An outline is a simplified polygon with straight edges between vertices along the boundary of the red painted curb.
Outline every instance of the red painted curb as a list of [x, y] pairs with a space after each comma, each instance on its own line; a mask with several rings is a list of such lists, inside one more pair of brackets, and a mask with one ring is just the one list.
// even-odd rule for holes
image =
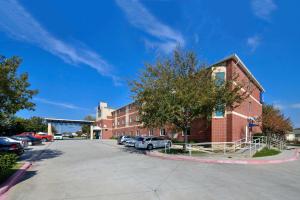
[[26, 171], [32, 164], [28, 162], [25, 162], [20, 169], [19, 169], [10, 177], [0, 186], [0, 200], [1, 200], [5, 199], [5, 195], [8, 190], [17, 183], [18, 180], [24, 175]]
[[298, 160], [300, 151], [300, 149], [296, 149], [293, 156], [289, 158], [284, 159], [270, 160], [219, 160], [198, 158], [185, 156], [179, 156], [167, 155], [162, 153], [156, 152], [146, 152], [146, 155], [153, 157], [169, 160], [185, 160], [190, 161], [203, 163], [218, 164], [240, 164], [257, 165], [272, 164], [276, 164], [294, 161], [297, 160]]

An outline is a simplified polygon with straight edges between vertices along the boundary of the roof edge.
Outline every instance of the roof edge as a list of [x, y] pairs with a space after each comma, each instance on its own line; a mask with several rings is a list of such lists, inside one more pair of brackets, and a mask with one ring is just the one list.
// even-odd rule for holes
[[265, 92], [265, 90], [259, 82], [250, 71], [248, 68], [239, 57], [236, 53], [232, 54], [226, 57], [211, 65], [211, 67], [216, 65], [227, 60], [232, 59], [236, 60], [243, 68], [250, 77], [260, 89], [264, 92]]

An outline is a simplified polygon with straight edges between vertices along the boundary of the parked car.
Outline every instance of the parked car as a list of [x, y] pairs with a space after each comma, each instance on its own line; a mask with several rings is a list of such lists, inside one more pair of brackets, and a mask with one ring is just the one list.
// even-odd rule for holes
[[26, 148], [28, 146], [28, 142], [25, 140], [21, 140], [16, 138], [10, 137], [5, 137], [11, 142], [16, 142], [20, 143], [23, 148]]
[[144, 139], [142, 138], [144, 137], [138, 136], [137, 137], [131, 138], [125, 141], [125, 146], [130, 147], [134, 147], [136, 142]]
[[19, 136], [31, 136], [41, 140], [42, 142], [53, 141], [53, 137], [52, 135], [44, 134], [36, 134], [33, 132], [23, 132], [23, 133], [16, 135]]
[[11, 138], [18, 141], [22, 141], [24, 149], [25, 148], [27, 147], [32, 144], [29, 143], [31, 143], [29, 138], [20, 136], [12, 136]]
[[129, 136], [121, 135], [123, 136], [119, 136], [117, 142], [120, 146], [121, 145], [123, 144], [128, 140], [132, 138], [133, 137]]
[[59, 133], [56, 133], [54, 136], [54, 140], [63, 140], [63, 135]]
[[155, 148], [162, 148], [168, 146], [166, 147], [170, 147], [172, 145], [171, 140], [166, 139], [158, 137], [144, 137], [144, 138], [137, 141], [136, 140], [135, 147], [135, 148], [140, 149], [146, 149], [151, 150]]
[[18, 155], [20, 155], [24, 153], [24, 149], [20, 143], [18, 142], [11, 142], [8, 138], [4, 137], [1, 137], [0, 140], [0, 152], [14, 153]]
[[73, 138], [78, 135], [75, 133], [67, 132], [62, 134], [63, 136], [64, 137]]
[[28, 140], [28, 145], [38, 145], [42, 144], [42, 143], [41, 139], [39, 139], [30, 135], [26, 136], [21, 136], [17, 135], [16, 137], [23, 138]]

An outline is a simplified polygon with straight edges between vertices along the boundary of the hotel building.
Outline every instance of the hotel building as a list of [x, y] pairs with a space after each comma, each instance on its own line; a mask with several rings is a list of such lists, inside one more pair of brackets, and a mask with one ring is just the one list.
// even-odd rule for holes
[[[202, 142], [232, 142], [244, 138], [261, 131], [259, 126], [253, 126], [253, 124], [257, 124], [256, 119], [262, 115], [262, 95], [264, 89], [247, 67], [236, 54], [233, 54], [212, 65], [213, 75], [226, 80], [232, 79], [236, 74], [238, 75], [237, 82], [241, 82], [248, 88], [241, 88], [242, 91], [251, 90], [252, 92], [248, 98], [244, 100], [239, 107], [232, 109], [228, 109], [223, 112], [218, 111], [214, 112], [212, 118], [209, 122], [202, 119], [198, 119], [193, 122], [188, 133], [189, 141]], [[100, 131], [100, 138], [107, 139], [121, 135], [144, 136], [165, 136], [180, 141], [184, 140], [182, 132], [177, 132], [171, 129], [165, 128], [149, 129], [143, 128], [141, 123], [139, 121], [138, 111], [134, 103], [127, 104], [117, 109], [109, 108], [107, 104], [108, 103], [100, 102], [97, 111], [96, 123]]]

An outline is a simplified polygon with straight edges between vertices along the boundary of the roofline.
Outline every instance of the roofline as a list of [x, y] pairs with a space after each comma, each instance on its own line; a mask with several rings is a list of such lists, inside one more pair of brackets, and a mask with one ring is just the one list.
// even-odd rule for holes
[[132, 104], [136, 103], [133, 101], [131, 102], [126, 104], [122, 106], [116, 108], [111, 112], [116, 112], [116, 111], [121, 109], [131, 104]]
[[243, 68], [250, 77], [260, 89], [264, 92], [265, 92], [265, 90], [259, 82], [254, 76], [243, 62], [238, 56], [238, 55], [234, 53], [234, 54], [228, 56], [211, 65], [211, 67], [212, 67], [220, 63], [230, 59], [234, 59], [235, 60], [239, 63], [240, 63]]
[[47, 122], [47, 120], [52, 121], [68, 121], [73, 122], [71, 121], [76, 122], [91, 123], [93, 123], [96, 121], [84, 120], [79, 120], [65, 119], [51, 118], [44, 118]]

